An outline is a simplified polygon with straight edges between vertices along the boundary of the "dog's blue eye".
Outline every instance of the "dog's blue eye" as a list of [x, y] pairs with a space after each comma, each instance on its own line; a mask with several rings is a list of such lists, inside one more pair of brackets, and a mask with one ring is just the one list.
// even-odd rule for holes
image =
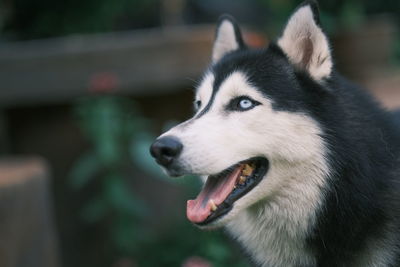
[[241, 96], [231, 100], [229, 104], [226, 106], [227, 110], [236, 111], [246, 111], [251, 109], [256, 106], [260, 104], [260, 103], [246, 96]]
[[240, 108], [246, 110], [253, 106], [253, 102], [249, 99], [245, 99], [247, 98], [240, 100], [239, 105]]

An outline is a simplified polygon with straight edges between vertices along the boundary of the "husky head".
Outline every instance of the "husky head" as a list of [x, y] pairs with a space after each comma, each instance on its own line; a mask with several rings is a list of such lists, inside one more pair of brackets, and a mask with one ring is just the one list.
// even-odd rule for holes
[[214, 227], [224, 225], [237, 219], [245, 212], [256, 210], [260, 205], [277, 204], [278, 209], [291, 205], [294, 212], [315, 208], [319, 193], [318, 189], [326, 174], [325, 145], [322, 137], [323, 133], [312, 111], [323, 108], [323, 98], [329, 97], [329, 92], [324, 85], [331, 75], [332, 61], [327, 39], [319, 26], [317, 6], [315, 2], [307, 2], [298, 7], [291, 17], [278, 41], [261, 50], [248, 49], [244, 43], [238, 26], [230, 16], [222, 16], [218, 24], [212, 55], [212, 63], [198, 86], [194, 102], [196, 112], [193, 117], [163, 134], [153, 144], [150, 152], [170, 176], [179, 176], [187, 174], [196, 174], [201, 176], [205, 185], [195, 200], [189, 200], [187, 204], [187, 216], [190, 221], [202, 227]]

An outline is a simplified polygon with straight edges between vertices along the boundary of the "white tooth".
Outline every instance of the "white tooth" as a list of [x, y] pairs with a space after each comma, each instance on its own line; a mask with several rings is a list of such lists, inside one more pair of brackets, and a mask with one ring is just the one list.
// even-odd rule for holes
[[212, 211], [216, 211], [217, 209], [217, 207], [214, 201], [211, 199], [210, 201], [209, 199], [210, 206]]
[[246, 179], [246, 177], [244, 176], [240, 176], [239, 180], [239, 184], [241, 184], [245, 183]]

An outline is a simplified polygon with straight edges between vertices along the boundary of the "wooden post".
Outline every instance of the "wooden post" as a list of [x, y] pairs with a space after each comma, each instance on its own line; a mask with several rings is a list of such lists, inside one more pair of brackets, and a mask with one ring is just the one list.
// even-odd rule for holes
[[55, 267], [59, 266], [58, 259], [58, 251], [51, 209], [52, 209], [51, 199], [48, 188], [49, 178], [49, 173], [47, 165], [44, 161], [38, 158], [30, 158], [28, 159], [0, 159], [0, 266], [5, 267]]

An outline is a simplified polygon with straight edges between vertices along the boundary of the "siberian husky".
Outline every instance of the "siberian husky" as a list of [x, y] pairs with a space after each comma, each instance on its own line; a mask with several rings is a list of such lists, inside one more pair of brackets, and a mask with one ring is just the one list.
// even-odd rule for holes
[[240, 243], [257, 266], [400, 266], [400, 181], [399, 176], [400, 134], [390, 113], [384, 111], [361, 89], [347, 81], [335, 71], [328, 39], [321, 28], [317, 4], [312, 0], [300, 5], [289, 19], [282, 35], [265, 49], [257, 50], [246, 47], [238, 27], [233, 18], [224, 15], [219, 21], [212, 53], [212, 62], [197, 89], [194, 103], [195, 113], [193, 117], [163, 134], [151, 146], [151, 154], [170, 176], [196, 174], [202, 177], [204, 186], [196, 199], [187, 201], [187, 217], [194, 224], [205, 229], [226, 227], [231, 236]]

